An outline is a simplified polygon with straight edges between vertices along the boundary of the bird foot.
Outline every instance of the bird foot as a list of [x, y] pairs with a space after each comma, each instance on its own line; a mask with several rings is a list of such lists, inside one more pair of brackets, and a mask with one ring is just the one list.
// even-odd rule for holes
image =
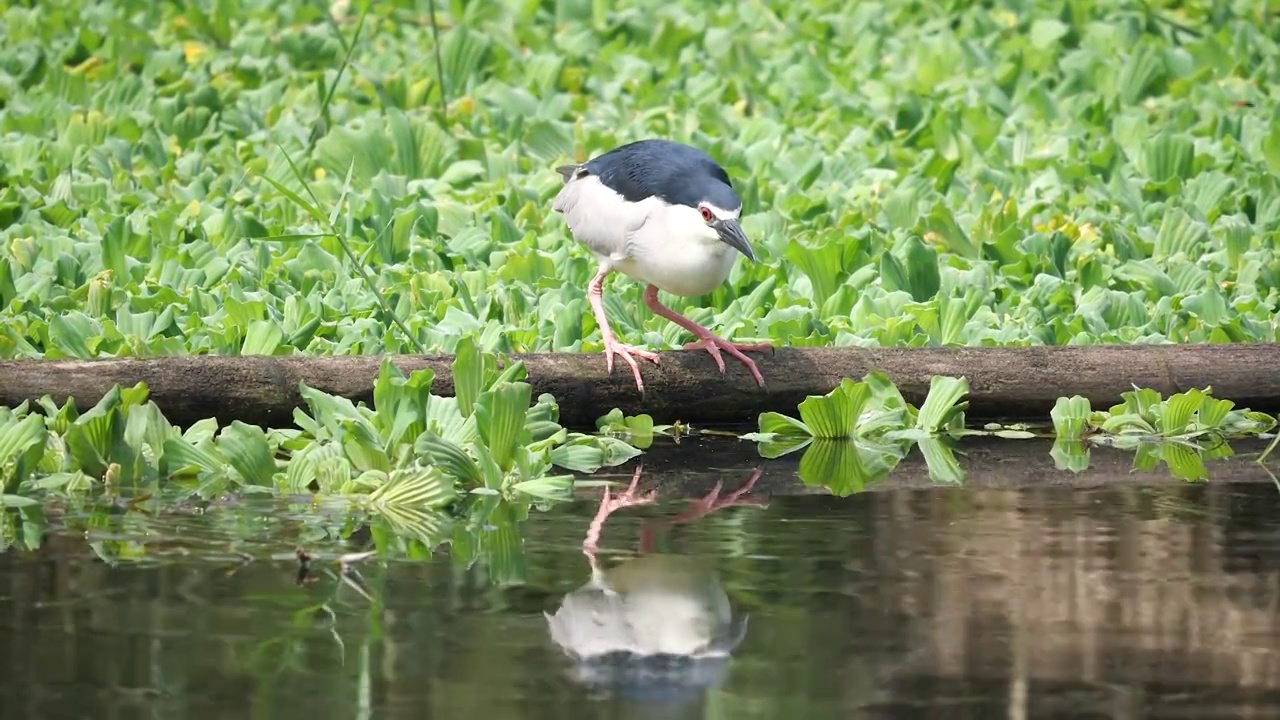
[[750, 492], [763, 473], [758, 468], [744, 485], [732, 493], [722, 498], [718, 495], [722, 488], [722, 482], [718, 481], [710, 492], [702, 498], [694, 502], [691, 509], [677, 516], [673, 522], [692, 522], [724, 508], [738, 506], [751, 506], [763, 508], [768, 508], [768, 501], [755, 498], [744, 498], [743, 496]]
[[641, 471], [638, 467], [633, 476], [632, 482], [625, 491], [617, 495], [611, 495], [610, 489], [606, 486], [601, 506], [601, 510], [606, 516], [618, 510], [628, 507], [651, 504], [656, 501], [657, 490], [653, 490], [646, 493], [638, 493], [637, 487]]
[[685, 344], [683, 349], [690, 350], [705, 350], [709, 352], [715, 361], [720, 371], [724, 374], [726, 367], [720, 350], [723, 350], [746, 365], [759, 386], [764, 387], [764, 380], [755, 362], [742, 353], [749, 352], [771, 350], [773, 346], [769, 343], [747, 344], [736, 344], [719, 337], [707, 330], [697, 341]]
[[659, 364], [659, 357], [657, 353], [638, 347], [621, 343], [611, 339], [607, 339], [604, 341], [607, 371], [611, 374], [613, 370], [613, 361], [614, 355], [619, 355], [630, 365], [638, 389], [643, 392], [644, 388], [642, 378], [635, 357], [639, 357], [655, 364]]
[[598, 511], [590, 524], [587, 536], [583, 544], [583, 550], [590, 558], [594, 559], [594, 554], [597, 549], [604, 522], [613, 512], [627, 507], [651, 504], [656, 501], [657, 491], [653, 490], [646, 493], [639, 493], [637, 489], [641, 474], [641, 469], [638, 465], [635, 470], [630, 484], [624, 492], [616, 495], [611, 494], [610, 488], [606, 486]]

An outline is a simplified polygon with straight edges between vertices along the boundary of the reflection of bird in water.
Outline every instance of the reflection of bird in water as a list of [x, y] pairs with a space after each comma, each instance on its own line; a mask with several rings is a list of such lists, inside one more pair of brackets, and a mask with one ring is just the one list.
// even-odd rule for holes
[[700, 558], [653, 552], [656, 530], [679, 523], [693, 522], [726, 507], [741, 505], [768, 506], [763, 500], [744, 498], [762, 474], [758, 469], [740, 489], [720, 498], [721, 482], [688, 510], [656, 528], [651, 524], [642, 531], [640, 556], [603, 570], [595, 556], [605, 520], [621, 508], [654, 503], [656, 493], [637, 493], [640, 471], [638, 467], [626, 492], [615, 496], [607, 489], [582, 545], [593, 572], [588, 582], [565, 597], [555, 615], [547, 615], [551, 637], [575, 662], [574, 675], [579, 682], [598, 690], [608, 690], [621, 697], [636, 700], [663, 701], [663, 717], [673, 717], [668, 702], [699, 705], [704, 691], [724, 681], [729, 656], [746, 634], [747, 616], [734, 617], [727, 595], [710, 563]]

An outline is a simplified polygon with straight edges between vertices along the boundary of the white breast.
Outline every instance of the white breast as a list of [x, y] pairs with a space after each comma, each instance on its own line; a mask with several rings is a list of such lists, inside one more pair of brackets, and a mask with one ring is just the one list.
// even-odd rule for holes
[[643, 283], [650, 283], [667, 292], [683, 296], [696, 296], [708, 293], [726, 281], [736, 259], [736, 252], [720, 240], [702, 220], [695, 208], [668, 205], [656, 197], [637, 203], [626, 203], [622, 196], [605, 186], [594, 175], [581, 178], [574, 177], [558, 192], [551, 209], [563, 214], [573, 236], [596, 255], [601, 264]]

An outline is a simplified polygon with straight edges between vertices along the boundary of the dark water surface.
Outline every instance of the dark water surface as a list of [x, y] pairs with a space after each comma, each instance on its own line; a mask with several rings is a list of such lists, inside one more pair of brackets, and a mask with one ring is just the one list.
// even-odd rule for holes
[[[300, 586], [294, 550], [314, 533], [285, 506], [249, 502], [90, 529], [68, 516], [55, 523], [35, 551], [12, 549], [0, 556], [0, 716], [7, 718], [274, 718], [296, 720], [387, 718], [1280, 718], [1280, 491], [1265, 475], [1199, 483], [1133, 478], [1119, 486], [1051, 484], [983, 487], [981, 467], [970, 467], [965, 487], [886, 487], [841, 498], [797, 489], [771, 474], [743, 498], [765, 501], [768, 507], [732, 506], [672, 524], [719, 478], [724, 498], [751, 476], [747, 470], [683, 474], [684, 493], [664, 492], [655, 505], [619, 509], [604, 523], [597, 556], [612, 594], [590, 589], [591, 563], [581, 547], [603, 491], [583, 490], [579, 501], [532, 514], [522, 525], [524, 584], [494, 585], [483, 563], [463, 568], [442, 549], [429, 557], [357, 564], [365, 593], [337, 579], [333, 555], [369, 545], [329, 546]], [[675, 655], [638, 665], [607, 658], [574, 663], [555, 640], [584, 650], [635, 647], [708, 655], [697, 660]], [[554, 639], [548, 618], [562, 607], [563, 622]], [[99, 558], [109, 542], [114, 566]]]

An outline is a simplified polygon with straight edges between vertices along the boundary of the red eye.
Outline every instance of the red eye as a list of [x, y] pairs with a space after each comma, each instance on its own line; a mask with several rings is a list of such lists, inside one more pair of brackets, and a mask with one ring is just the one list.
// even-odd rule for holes
[[707, 222], [711, 222], [714, 218], [713, 214], [709, 208], [703, 205], [700, 209], [702, 218]]

